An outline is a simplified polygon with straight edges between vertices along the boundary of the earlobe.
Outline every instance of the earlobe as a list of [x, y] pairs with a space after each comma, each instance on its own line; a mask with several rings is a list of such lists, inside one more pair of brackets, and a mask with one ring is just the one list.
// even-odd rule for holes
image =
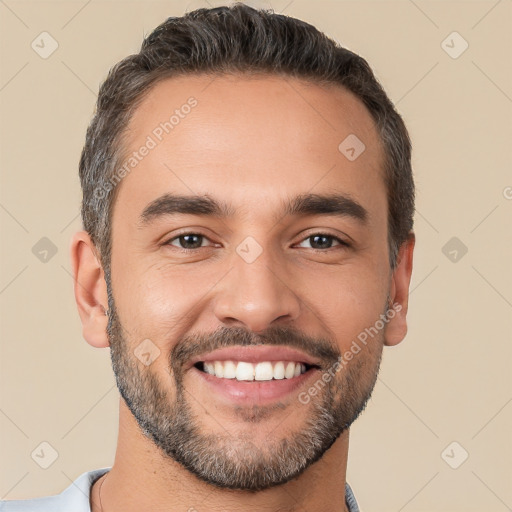
[[391, 282], [390, 299], [392, 311], [387, 312], [390, 320], [386, 327], [384, 344], [388, 346], [394, 346], [401, 342], [405, 337], [407, 333], [407, 323], [406, 319], [408, 308], [409, 289], [413, 265], [413, 253], [415, 242], [415, 234], [411, 232], [408, 238], [401, 246], [397, 258], [397, 263], [393, 272]]
[[83, 337], [91, 345], [98, 348], [109, 347], [108, 336], [106, 331], [108, 322], [106, 311], [108, 300], [106, 284], [103, 269], [99, 260], [96, 248], [88, 233], [84, 231], [79, 231], [72, 236], [70, 252], [74, 282], [74, 294], [82, 324]]

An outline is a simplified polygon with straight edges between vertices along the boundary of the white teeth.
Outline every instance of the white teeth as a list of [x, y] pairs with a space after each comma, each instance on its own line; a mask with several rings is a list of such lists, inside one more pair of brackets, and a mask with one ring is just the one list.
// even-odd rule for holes
[[272, 380], [273, 376], [273, 370], [271, 362], [261, 362], [256, 364], [255, 369], [255, 380]]
[[239, 362], [237, 366], [236, 373], [236, 379], [240, 381], [250, 381], [254, 380], [254, 367], [251, 363], [245, 362]]
[[240, 381], [268, 381], [273, 379], [278, 380], [294, 378], [298, 376], [306, 371], [306, 365], [302, 363], [281, 361], [275, 362], [265, 361], [254, 364], [249, 362], [239, 361], [211, 361], [203, 363], [203, 368], [206, 373], [213, 375], [219, 378], [236, 379]]
[[284, 363], [282, 362], [278, 362], [274, 364], [273, 375], [274, 379], [282, 380], [285, 376], [285, 372]]
[[225, 361], [224, 364], [224, 378], [232, 379], [236, 378], [236, 371], [237, 367], [233, 361]]
[[223, 364], [219, 361], [217, 361], [214, 363], [215, 375], [219, 377], [223, 377], [224, 375], [224, 368]]
[[205, 372], [210, 374], [215, 375], [215, 368], [213, 363], [205, 362], [204, 363], [204, 370]]
[[296, 366], [295, 363], [291, 362], [289, 362], [286, 367], [285, 374], [285, 378], [289, 379], [290, 378], [294, 377], [295, 367]]

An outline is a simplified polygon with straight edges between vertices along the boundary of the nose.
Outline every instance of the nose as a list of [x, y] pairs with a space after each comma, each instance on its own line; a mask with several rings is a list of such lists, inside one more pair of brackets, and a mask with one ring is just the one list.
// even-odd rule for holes
[[301, 302], [293, 288], [293, 284], [288, 273], [276, 263], [276, 259], [271, 256], [270, 251], [264, 250], [260, 256], [253, 262], [249, 263], [237, 255], [234, 256], [232, 268], [217, 287], [217, 291], [214, 301], [214, 314], [223, 325], [243, 327], [257, 333], [262, 331], [278, 323], [290, 323], [298, 318], [301, 310]]

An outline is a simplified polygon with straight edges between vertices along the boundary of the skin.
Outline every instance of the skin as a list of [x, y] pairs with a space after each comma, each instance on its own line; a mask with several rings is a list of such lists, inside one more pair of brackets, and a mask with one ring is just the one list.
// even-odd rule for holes
[[[370, 397], [377, 376], [383, 346], [397, 345], [407, 333], [406, 319], [415, 235], [400, 247], [396, 269], [389, 268], [387, 235], [387, 197], [383, 179], [383, 151], [373, 120], [364, 105], [351, 93], [335, 86], [322, 87], [294, 79], [261, 75], [251, 78], [236, 76], [209, 77], [204, 75], [168, 79], [156, 85], [137, 108], [127, 130], [126, 149], [136, 151], [160, 122], [193, 95], [199, 104], [121, 181], [113, 210], [111, 274], [117, 329], [107, 334], [108, 293], [98, 251], [85, 231], [74, 234], [71, 247], [76, 299], [86, 342], [101, 349], [115, 342], [124, 365], [131, 360], [137, 369], [123, 375], [151, 401], [151, 381], [165, 396], [159, 410], [162, 417], [179, 396], [176, 381], [182, 384], [184, 398], [201, 435], [215, 434], [220, 443], [209, 446], [212, 453], [225, 458], [228, 445], [241, 456], [247, 452], [271, 465], [273, 450], [282, 439], [294, 439], [307, 428], [306, 420], [316, 417], [318, 405], [330, 403], [336, 420], [354, 421]], [[344, 491], [349, 440], [349, 424], [330, 432], [332, 445], [322, 450], [321, 456], [287, 481], [255, 492], [212, 485], [173, 459], [144, 434], [126, 402], [121, 397], [118, 445], [112, 470], [92, 487], [91, 510], [100, 512], [99, 485], [103, 511], [175, 510], [220, 511], [345, 511]], [[218, 343], [217, 328], [240, 329], [254, 336], [288, 326], [305, 335], [309, 345], [322, 344], [338, 354], [345, 353], [360, 333], [375, 323], [386, 309], [388, 299], [402, 307], [376, 336], [336, 374], [334, 381], [304, 404], [297, 399], [299, 389], [274, 407], [238, 407], [212, 392], [193, 372], [172, 358], [176, 350], [194, 341]], [[164, 193], [207, 196], [230, 203], [239, 213], [229, 218], [186, 215], [165, 216], [142, 228], [139, 217], [146, 206]], [[366, 224], [349, 216], [283, 216], [282, 202], [301, 193], [334, 193], [349, 195], [369, 212]], [[356, 134], [367, 148], [355, 161], [349, 161], [337, 147], [350, 134]], [[134, 358], [133, 351], [144, 339], [150, 339], [161, 353], [148, 367]], [[263, 253], [249, 264], [235, 250], [247, 236], [255, 238]], [[201, 248], [185, 253], [176, 237], [184, 232], [204, 235]], [[310, 235], [328, 234], [351, 243], [349, 248], [332, 239], [332, 247], [315, 250]], [[325, 371], [332, 359], [324, 358], [321, 371]], [[151, 414], [142, 404], [142, 414]], [[268, 338], [278, 344], [280, 337]]]

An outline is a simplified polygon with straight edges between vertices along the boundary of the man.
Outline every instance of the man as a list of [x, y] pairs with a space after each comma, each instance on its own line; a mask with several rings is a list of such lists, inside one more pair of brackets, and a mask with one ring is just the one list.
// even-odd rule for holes
[[409, 285], [412, 271], [414, 190], [410, 161], [410, 142], [406, 128], [365, 61], [299, 20], [239, 5], [200, 10], [167, 20], [145, 39], [140, 52], [116, 64], [100, 89], [96, 113], [88, 130], [79, 168], [83, 193], [82, 216], [85, 230], [74, 234], [71, 250], [76, 299], [86, 341], [96, 348], [109, 347], [121, 399], [118, 446], [113, 466], [85, 473], [59, 496], [2, 503], [3, 510], [126, 511], [358, 511], [358, 505], [346, 478], [350, 426], [363, 411], [376, 382], [384, 345], [395, 346], [405, 337]]

